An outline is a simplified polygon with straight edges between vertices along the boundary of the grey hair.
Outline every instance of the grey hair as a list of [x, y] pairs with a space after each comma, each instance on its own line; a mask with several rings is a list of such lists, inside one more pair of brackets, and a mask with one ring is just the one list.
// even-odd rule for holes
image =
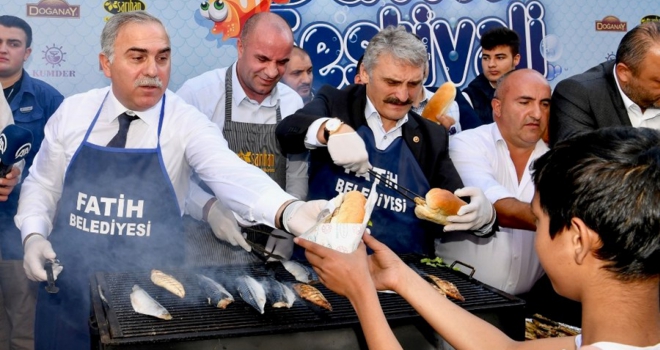
[[660, 22], [647, 22], [637, 26], [624, 35], [617, 50], [615, 62], [625, 64], [637, 76], [642, 61], [643, 61], [650, 47], [656, 45], [660, 44]]
[[109, 19], [103, 29], [101, 35], [101, 44], [102, 52], [112, 64], [114, 57], [114, 44], [120, 29], [124, 26], [131, 23], [143, 23], [152, 22], [157, 23], [164, 27], [161, 21], [157, 18], [144, 11], [132, 11], [128, 12], [124, 12], [116, 14]]
[[366, 72], [370, 76], [381, 55], [386, 54], [391, 55], [394, 60], [413, 66], [418, 66], [424, 69], [428, 73], [428, 56], [426, 48], [423, 42], [414, 35], [406, 31], [403, 26], [393, 27], [395, 26], [389, 26], [375, 35], [370, 41], [366, 49], [362, 63]]

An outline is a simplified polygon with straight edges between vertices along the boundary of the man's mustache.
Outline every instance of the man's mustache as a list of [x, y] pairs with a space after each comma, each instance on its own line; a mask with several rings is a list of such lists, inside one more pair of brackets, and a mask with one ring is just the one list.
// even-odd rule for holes
[[152, 77], [154, 78], [148, 77], [143, 77], [135, 81], [134, 86], [137, 87], [147, 86], [148, 87], [153, 87], [162, 88], [162, 81], [157, 77]]
[[406, 100], [407, 101], [402, 101], [395, 97], [387, 97], [383, 102], [390, 104], [401, 105], [401, 106], [406, 105], [410, 105], [414, 102], [410, 99]]

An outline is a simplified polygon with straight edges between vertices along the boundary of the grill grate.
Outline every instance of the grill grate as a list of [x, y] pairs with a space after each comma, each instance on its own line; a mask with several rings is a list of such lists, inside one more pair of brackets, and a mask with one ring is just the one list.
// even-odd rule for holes
[[[166, 270], [185, 286], [186, 294], [184, 300], [150, 282], [150, 271], [141, 271], [121, 273], [97, 273], [92, 284], [92, 301], [98, 323], [102, 343], [113, 344], [139, 343], [166, 340], [202, 339], [303, 331], [335, 328], [358, 325], [358, 319], [350, 303], [347, 299], [332, 292], [320, 283], [315, 285], [324, 295], [333, 307], [333, 311], [327, 311], [299, 299], [288, 309], [277, 309], [267, 305], [263, 315], [244, 302], [228, 282], [245, 273], [256, 278], [274, 274], [277, 280], [286, 283], [297, 282], [279, 262], [266, 265], [251, 265], [212, 267], [193, 270]], [[524, 301], [494, 289], [449, 268], [437, 268], [418, 263], [421, 256], [407, 255], [402, 257], [407, 262], [411, 262], [421, 270], [454, 283], [465, 298], [465, 302], [453, 301], [460, 306], [470, 311], [525, 305]], [[173, 320], [163, 320], [135, 313], [129, 300], [133, 284], [138, 284], [171, 313]], [[235, 301], [224, 310], [210, 306], [198, 285], [195, 273], [201, 273], [222, 283], [234, 295]], [[418, 315], [408, 303], [396, 294], [379, 293], [381, 304], [388, 320], [419, 319]], [[109, 305], [102, 306], [96, 285], [100, 287]]]

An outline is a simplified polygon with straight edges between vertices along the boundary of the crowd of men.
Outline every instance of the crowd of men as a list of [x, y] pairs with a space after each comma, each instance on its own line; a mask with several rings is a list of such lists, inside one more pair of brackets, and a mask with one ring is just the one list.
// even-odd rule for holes
[[[528, 300], [532, 312], [540, 299], [546, 302], [545, 312], [557, 320], [584, 326], [580, 345], [604, 342], [642, 347], [660, 345], [658, 308], [660, 252], [658, 188], [628, 183], [629, 173], [643, 184], [657, 178], [660, 119], [660, 24], [653, 22], [637, 26], [623, 37], [614, 60], [559, 82], [553, 93], [544, 76], [532, 69], [518, 69], [520, 40], [515, 32], [502, 26], [481, 34], [482, 72], [458, 94], [448, 113], [452, 124], [433, 123], [420, 115], [433, 93], [422, 85], [429, 72], [426, 46], [402, 27], [386, 27], [372, 38], [356, 68], [356, 83], [340, 89], [328, 86], [313, 90], [313, 63], [304, 49], [296, 46], [290, 26], [275, 13], [258, 13], [247, 20], [236, 43], [238, 58], [228, 67], [216, 68], [186, 81], [176, 93], [167, 90], [173, 49], [162, 21], [143, 11], [115, 14], [101, 32], [100, 65], [112, 85], [64, 98], [53, 86], [29, 76], [22, 66], [31, 53], [31, 27], [17, 16], [0, 16], [0, 128], [12, 123], [30, 130], [34, 139], [29, 155], [0, 180], [0, 347], [15, 349], [71, 349], [90, 348], [88, 275], [96, 270], [120, 271], [137, 263], [147, 266], [205, 265], [278, 259], [307, 259], [322, 273], [330, 289], [371, 306], [375, 289], [393, 289], [403, 295], [455, 348], [482, 348], [482, 343], [471, 343], [454, 328], [434, 319], [433, 313], [415, 301], [429, 296], [421, 289], [409, 294], [404, 287], [407, 270], [397, 265], [395, 254], [417, 253], [464, 261], [475, 267], [477, 280]], [[309, 229], [329, 200], [346, 191], [358, 190], [367, 196], [375, 173], [421, 195], [436, 187], [448, 190], [467, 201], [445, 226], [415, 217], [415, 205], [390, 188], [382, 187], [370, 220], [374, 223], [364, 241], [375, 253], [368, 264], [364, 244], [353, 254], [340, 254], [294, 238]], [[645, 336], [593, 330], [612, 325], [592, 319], [604, 316], [603, 305], [584, 305], [583, 314], [577, 301], [613, 301], [590, 296], [596, 289], [569, 287], [570, 273], [558, 271], [562, 263], [594, 284], [603, 279], [626, 280], [631, 288], [647, 289], [638, 296], [651, 307], [651, 314], [634, 313], [623, 307], [616, 316], [632, 324], [648, 323]], [[603, 194], [596, 169], [560, 181], [552, 177], [595, 162], [607, 163], [615, 174], [602, 181], [624, 184], [652, 209], [632, 205], [626, 214], [649, 225], [609, 227], [611, 211], [584, 211], [585, 200], [575, 196]], [[149, 228], [151, 234], [109, 235], [79, 225], [84, 221]], [[46, 281], [45, 260], [57, 258], [68, 263], [53, 268], [62, 292], [51, 296], [32, 281]], [[375, 308], [360, 317], [370, 346], [383, 348], [367, 323], [386, 327]], [[125, 198], [143, 202], [137, 219], [113, 204]], [[340, 278], [342, 266], [362, 266], [363, 284]], [[611, 244], [617, 234], [640, 238], [640, 246]], [[553, 186], [582, 183], [553, 194]], [[565, 262], [552, 257], [552, 248], [565, 255]], [[103, 197], [102, 209], [87, 205]], [[625, 156], [638, 159], [631, 164], [617, 160]], [[606, 194], [591, 201], [611, 200]], [[616, 125], [622, 129], [594, 131]], [[384, 271], [375, 276], [374, 264]]]

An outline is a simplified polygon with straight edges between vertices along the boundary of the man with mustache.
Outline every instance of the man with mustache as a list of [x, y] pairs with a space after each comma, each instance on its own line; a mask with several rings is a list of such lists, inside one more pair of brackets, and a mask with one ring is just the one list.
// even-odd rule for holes
[[561, 81], [557, 84], [552, 97], [552, 108], [550, 120], [550, 145], [577, 134], [609, 126], [648, 127], [660, 130], [660, 22], [647, 22], [637, 26], [624, 35], [618, 47], [615, 60], [602, 63], [582, 73]]
[[[462, 207], [458, 215], [449, 217], [451, 224], [444, 227], [445, 231], [470, 230], [473, 234], [484, 235], [490, 233], [495, 218], [492, 206], [478, 188], [465, 188], [449, 157], [447, 148], [448, 136], [443, 126], [430, 122], [411, 110], [413, 100], [420, 92], [428, 59], [424, 44], [403, 28], [388, 27], [375, 35], [367, 46], [360, 72], [363, 84], [351, 85], [341, 90], [325, 85], [310, 103], [280, 123], [276, 129], [282, 149], [288, 153], [301, 153], [311, 149], [310, 158], [309, 198], [328, 199], [350, 190], [357, 190], [367, 195], [372, 185], [367, 172], [371, 169], [386, 178], [423, 196], [432, 188], [442, 188], [469, 198], [470, 204]], [[444, 229], [440, 226], [417, 218], [414, 213], [415, 205], [390, 188], [378, 186], [379, 197], [371, 217], [371, 233], [399, 253], [433, 253], [433, 239]]]
[[534, 232], [536, 226], [530, 203], [534, 194], [534, 187], [530, 173], [530, 164], [549, 149], [541, 139], [547, 127], [550, 108], [551, 89], [545, 78], [539, 72], [529, 69], [509, 71], [499, 79], [492, 103], [494, 122], [474, 129], [461, 132], [449, 140], [449, 154], [464, 184], [481, 188], [495, 208], [500, 228], [492, 237], [480, 238], [460, 233], [446, 233], [436, 243], [436, 254], [449, 262], [460, 260], [476, 268], [475, 278], [487, 284], [514, 295], [529, 292], [533, 285], [544, 274], [534, 249]]
[[54, 263], [53, 273], [60, 291], [54, 294], [47, 293], [42, 282], [38, 290], [35, 332], [35, 349], [90, 349], [90, 277], [94, 272], [148, 271], [152, 268], [164, 269], [181, 268], [184, 257], [184, 237], [181, 217], [188, 192], [191, 172], [195, 171], [220, 201], [247, 222], [275, 227], [299, 235], [313, 225], [326, 201], [303, 202], [286, 193], [262, 171], [244, 162], [231, 151], [217, 126], [195, 108], [167, 89], [171, 71], [171, 46], [169, 37], [161, 21], [142, 10], [115, 14], [106, 23], [101, 34], [100, 63], [104, 73], [111, 81], [111, 86], [92, 90], [66, 98], [46, 125], [44, 140], [22, 189], [16, 223], [21, 230], [24, 248], [24, 268], [29, 279], [45, 282], [47, 275], [44, 266], [46, 260], [59, 259], [63, 265]]
[[301, 97], [305, 104], [311, 101], [314, 96], [312, 88], [313, 80], [314, 76], [313, 71], [313, 66], [309, 54], [302, 48], [294, 46], [285, 73], [282, 77], [282, 81], [297, 92]]
[[[288, 86], [280, 82], [292, 58], [293, 35], [289, 26], [278, 14], [263, 12], [254, 15], [247, 20], [237, 41], [238, 60], [229, 67], [211, 70], [185, 82], [177, 93], [183, 100], [196, 107], [221, 129], [231, 149], [245, 160], [261, 169], [289, 193], [300, 199], [305, 199], [307, 188], [307, 171], [306, 154], [287, 157], [280, 152], [274, 132], [275, 124], [303, 106], [302, 98]], [[289, 239], [279, 239], [260, 234], [255, 230], [240, 228], [233, 213], [194, 183], [185, 209], [195, 219], [208, 222], [211, 230], [190, 222], [189, 263], [202, 264], [248, 261], [256, 257], [231, 247], [237, 245], [249, 252], [251, 248], [241, 231], [248, 231], [249, 240], [264, 245], [275, 254], [286, 257], [292, 252], [293, 242]], [[259, 231], [272, 231], [266, 227], [258, 227]], [[287, 234], [279, 232], [278, 236], [292, 238]], [[219, 248], [210, 251], [209, 246]]]

